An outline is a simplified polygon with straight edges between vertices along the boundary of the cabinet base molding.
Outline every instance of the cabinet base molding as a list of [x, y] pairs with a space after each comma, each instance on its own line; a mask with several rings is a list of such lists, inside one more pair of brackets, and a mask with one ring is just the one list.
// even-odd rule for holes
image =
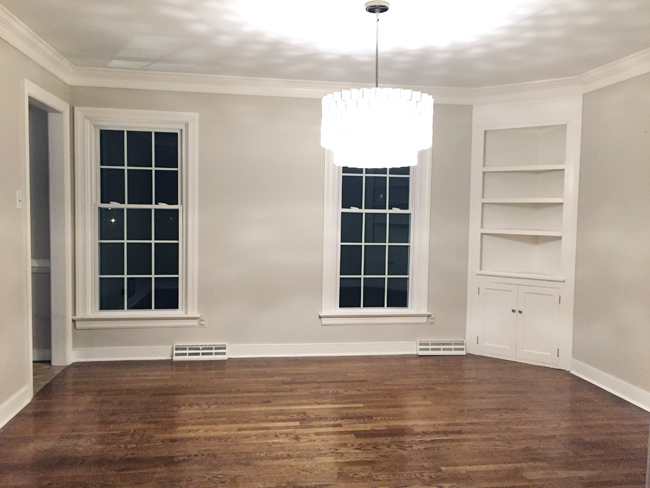
[[572, 363], [571, 373], [576, 376], [597, 386], [631, 403], [644, 410], [650, 412], [650, 393], [589, 365], [574, 359]]
[[492, 358], [501, 360], [505, 360], [514, 362], [536, 366], [540, 366], [549, 368], [554, 369], [565, 369], [560, 366], [539, 362], [528, 360], [512, 357], [501, 356], [494, 354], [485, 353], [476, 351], [475, 346], [474, 348], [470, 346], [467, 350], [467, 353], [479, 356]]

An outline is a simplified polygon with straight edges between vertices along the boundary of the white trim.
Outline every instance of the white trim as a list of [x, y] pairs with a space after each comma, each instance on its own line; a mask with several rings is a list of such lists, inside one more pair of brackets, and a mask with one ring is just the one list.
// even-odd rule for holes
[[32, 272], [31, 247], [30, 173], [29, 106], [33, 104], [48, 112], [49, 166], [49, 186], [50, 228], [61, 230], [50, 234], [51, 313], [52, 363], [57, 366], [70, 364], [72, 345], [73, 271], [72, 218], [72, 185], [70, 121], [70, 105], [30, 81], [24, 79], [25, 134], [24, 139], [26, 183], [25, 198], [26, 250], [28, 266], [27, 279], [27, 318], [29, 354], [32, 354], [32, 332], [31, 277]]
[[391, 342], [369, 343], [319, 343], [297, 344], [229, 344], [229, 358], [281, 357], [337, 356], [391, 355], [403, 355], [416, 354], [416, 342]]
[[0, 5], [0, 37], [31, 59], [67, 84], [71, 83], [75, 68], [72, 64], [2, 5]]
[[650, 48], [649, 48], [588, 72], [580, 76], [580, 81], [583, 87], [583, 93], [588, 93], [650, 72]]
[[33, 349], [33, 362], [44, 361], [50, 361], [51, 359], [51, 349]]
[[[344, 89], [359, 88], [358, 84], [300, 80], [294, 80], [144, 71], [109, 68], [87, 68], [74, 66], [2, 5], [0, 5], [0, 37], [70, 86], [159, 90], [187, 92], [289, 97], [304, 98], [320, 98], [326, 94]], [[593, 91], [650, 72], [650, 48], [579, 75], [551, 80], [544, 80], [514, 84], [478, 87], [474, 88], [422, 86], [402, 86], [428, 93], [434, 97], [438, 103], [468, 105], [573, 95]]]
[[33, 397], [33, 388], [31, 384], [31, 378], [30, 380], [30, 384], [23, 387], [0, 406], [0, 429], [6, 425], [11, 420], [26, 406], [28, 405]]
[[[76, 288], [77, 328], [100, 328], [169, 327], [184, 327], [195, 326], [198, 322], [198, 146], [198, 114], [192, 113], [76, 107], [75, 112], [75, 134], [76, 248], [77, 284]], [[181, 179], [181, 200], [183, 211], [181, 219], [185, 224], [183, 238], [181, 238], [182, 253], [180, 265], [180, 312], [154, 311], [135, 320], [136, 314], [120, 312], [108, 313], [95, 311], [95, 273], [96, 265], [94, 216], [97, 168], [93, 166], [95, 162], [95, 130], [100, 127], [118, 125], [127, 129], [135, 127], [145, 127], [149, 129], [169, 129], [180, 130], [183, 141], [182, 146], [184, 153], [180, 167]], [[114, 324], [106, 322], [114, 318]], [[169, 320], [172, 315], [177, 321]]]
[[171, 360], [172, 356], [172, 346], [147, 346], [143, 347], [111, 347], [89, 348], [77, 348], [73, 349], [74, 361], [79, 362], [111, 361], [146, 360]]
[[390, 313], [363, 313], [361, 308], [360, 313], [354, 314], [339, 313], [325, 314], [319, 314], [323, 326], [354, 325], [424, 325], [428, 323], [431, 313], [426, 312], [422, 313], [397, 313], [391, 310]]
[[341, 168], [333, 164], [333, 152], [325, 150], [324, 206], [322, 311], [320, 316], [323, 325], [426, 324], [431, 314], [427, 309], [428, 305], [431, 172], [432, 149], [419, 152], [417, 165], [411, 168], [410, 186], [411, 190], [411, 213], [412, 241], [410, 245], [410, 308], [398, 309], [338, 309], [338, 258], [340, 234]]
[[168, 328], [197, 327], [199, 324], [200, 316], [196, 315], [186, 315], [178, 314], [166, 316], [162, 315], [155, 316], [128, 316], [120, 315], [102, 316], [98, 314], [93, 316], [84, 316], [74, 317], [75, 324], [75, 328], [81, 330], [112, 329], [139, 328]]
[[640, 408], [650, 412], [650, 392], [637, 387], [611, 375], [580, 361], [573, 359], [570, 372], [574, 375], [599, 387], [635, 405]]
[[[358, 83], [335, 82], [231, 76], [202, 74], [160, 72], [131, 69], [103, 68], [76, 68], [70, 86], [130, 89], [139, 89], [183, 92], [246, 95], [319, 99], [332, 92], [361, 87]], [[424, 86], [399, 86], [403, 88], [425, 92], [433, 96], [438, 103], [459, 104], [472, 104], [474, 89]]]

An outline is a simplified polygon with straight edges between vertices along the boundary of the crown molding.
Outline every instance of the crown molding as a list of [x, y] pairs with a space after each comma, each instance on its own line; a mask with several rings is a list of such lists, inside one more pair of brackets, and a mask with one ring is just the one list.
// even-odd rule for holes
[[[147, 71], [131, 69], [99, 68], [76, 68], [71, 81], [71, 86], [154, 90], [225, 94], [309, 98], [321, 98], [331, 92], [359, 88], [359, 84], [319, 81], [262, 78]], [[404, 86], [402, 88], [422, 91], [432, 95], [439, 103], [462, 104], [472, 104], [474, 89], [421, 86]]]
[[42, 39], [20, 20], [7, 10], [4, 6], [0, 5], [0, 37], [34, 61], [42, 67], [47, 70], [67, 84], [70, 85], [72, 74], [75, 68], [72, 64]]
[[[187, 92], [303, 98], [320, 98], [334, 91], [359, 88], [359, 84], [301, 80], [277, 79], [163, 72], [109, 68], [87, 68], [74, 66], [2, 5], [0, 5], [0, 37], [70, 86], [155, 90]], [[560, 79], [473, 88], [465, 87], [404, 86], [404, 88], [422, 91], [432, 95], [437, 103], [471, 105], [565, 96], [587, 93], [650, 72], [650, 48], [578, 76]]]
[[587, 93], [645, 74], [650, 73], [650, 48], [649, 48], [613, 62], [601, 67], [583, 74], [579, 77], [580, 83], [583, 88], [583, 93]]

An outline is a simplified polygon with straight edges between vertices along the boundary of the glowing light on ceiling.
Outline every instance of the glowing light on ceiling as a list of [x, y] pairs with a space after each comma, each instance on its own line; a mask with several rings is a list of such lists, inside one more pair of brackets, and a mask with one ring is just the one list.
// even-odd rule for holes
[[[396, 49], [416, 49], [429, 46], [442, 47], [455, 42], [475, 39], [516, 21], [542, 8], [550, 0], [394, 0], [391, 5], [391, 10], [382, 17], [381, 51]], [[236, 0], [233, 15], [251, 28], [262, 31], [280, 39], [305, 42], [324, 50], [342, 52], [366, 51], [374, 48], [374, 23], [368, 21], [367, 14], [363, 9], [364, 1], [340, 0], [317, 1], [311, 0]]]

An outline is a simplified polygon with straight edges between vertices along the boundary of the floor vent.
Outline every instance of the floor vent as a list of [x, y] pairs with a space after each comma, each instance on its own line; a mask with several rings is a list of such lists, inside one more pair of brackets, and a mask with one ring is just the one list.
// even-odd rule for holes
[[173, 353], [172, 357], [174, 361], [179, 360], [212, 360], [227, 359], [227, 348], [226, 344], [198, 344], [194, 345], [184, 344], [182, 345], [178, 344], [173, 346]]
[[464, 340], [426, 341], [422, 340], [417, 340], [417, 355], [466, 355], [465, 342]]

